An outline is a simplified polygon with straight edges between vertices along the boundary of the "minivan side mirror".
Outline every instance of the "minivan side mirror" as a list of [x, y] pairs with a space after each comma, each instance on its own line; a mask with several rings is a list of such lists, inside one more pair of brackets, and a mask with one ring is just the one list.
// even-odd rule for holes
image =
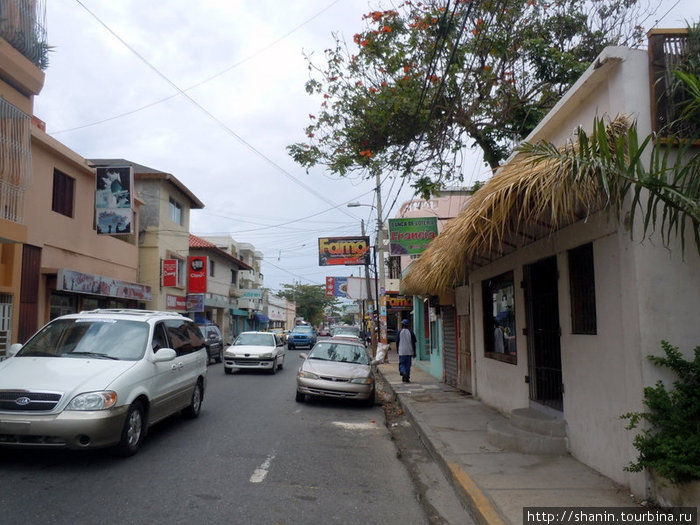
[[160, 348], [155, 352], [154, 357], [154, 362], [165, 362], [174, 360], [177, 356], [176, 351], [170, 348]]
[[6, 354], [8, 358], [13, 356], [16, 355], [23, 345], [19, 343], [13, 343], [7, 350]]

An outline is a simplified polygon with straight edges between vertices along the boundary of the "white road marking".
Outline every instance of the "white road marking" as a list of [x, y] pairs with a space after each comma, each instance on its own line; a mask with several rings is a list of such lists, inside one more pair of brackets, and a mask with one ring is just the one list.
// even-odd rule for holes
[[373, 422], [369, 423], [356, 423], [340, 422], [337, 421], [332, 424], [347, 430], [363, 430], [376, 429], [377, 427], [376, 423]]
[[268, 473], [271, 463], [275, 456], [274, 453], [269, 456], [266, 459], [253, 473], [249, 481], [252, 483], [261, 483], [266, 477]]

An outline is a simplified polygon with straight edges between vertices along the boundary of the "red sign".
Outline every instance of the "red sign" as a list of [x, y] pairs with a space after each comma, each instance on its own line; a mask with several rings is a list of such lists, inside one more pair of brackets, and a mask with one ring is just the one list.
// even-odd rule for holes
[[327, 275], [326, 280], [326, 284], [325, 295], [328, 296], [334, 296], [335, 286], [335, 281], [334, 277], [328, 277]]
[[162, 262], [162, 287], [173, 287], [177, 286], [177, 266], [178, 261], [175, 259], [164, 259]]
[[207, 289], [207, 256], [190, 256], [188, 259], [188, 293], [193, 294], [206, 293]]

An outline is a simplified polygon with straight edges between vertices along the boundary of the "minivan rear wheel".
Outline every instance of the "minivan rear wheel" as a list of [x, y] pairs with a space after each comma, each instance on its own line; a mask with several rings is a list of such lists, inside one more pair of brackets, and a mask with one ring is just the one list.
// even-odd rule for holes
[[182, 414], [185, 417], [189, 419], [193, 419], [197, 417], [200, 413], [203, 395], [202, 386], [200, 381], [198, 381], [193, 391], [190, 405], [183, 409]]

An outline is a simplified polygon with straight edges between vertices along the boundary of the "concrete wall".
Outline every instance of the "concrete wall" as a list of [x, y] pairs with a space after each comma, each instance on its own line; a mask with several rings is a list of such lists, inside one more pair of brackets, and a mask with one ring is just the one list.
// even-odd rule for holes
[[[636, 494], [645, 496], [645, 475], [628, 473], [623, 470], [638, 454], [632, 443], [634, 433], [625, 429], [626, 421], [620, 419], [621, 414], [642, 409], [643, 388], [664, 377], [671, 383], [667, 373], [648, 362], [647, 354], [661, 354], [660, 341], [667, 338], [690, 358], [694, 346], [700, 343], [700, 325], [697, 321], [697, 302], [700, 295], [700, 259], [690, 237], [683, 257], [678, 241], [666, 250], [658, 233], [641, 243], [640, 223], [635, 224], [633, 241], [625, 224], [603, 212], [560, 231], [474, 272], [470, 276], [472, 302], [475, 393], [482, 400], [504, 412], [529, 405], [529, 393], [523, 377], [527, 374], [527, 341], [521, 330], [526, 326], [523, 290], [517, 284], [523, 280], [523, 266], [552, 255], [556, 255], [559, 274], [558, 288], [563, 382], [565, 386], [563, 416], [567, 422], [570, 452], [573, 456], [619, 483], [629, 485]], [[612, 48], [602, 54], [596, 68], [591, 69], [564, 98], [528, 139], [532, 142], [543, 139], [559, 144], [568, 139], [579, 124], [589, 131], [595, 116], [615, 116], [620, 112], [636, 117], [640, 136], [650, 133], [648, 64], [646, 52]], [[516, 286], [517, 366], [484, 357], [484, 346], [481, 281], [512, 269]], [[572, 335], [567, 250], [588, 242], [593, 242], [597, 323], [597, 335]]]

